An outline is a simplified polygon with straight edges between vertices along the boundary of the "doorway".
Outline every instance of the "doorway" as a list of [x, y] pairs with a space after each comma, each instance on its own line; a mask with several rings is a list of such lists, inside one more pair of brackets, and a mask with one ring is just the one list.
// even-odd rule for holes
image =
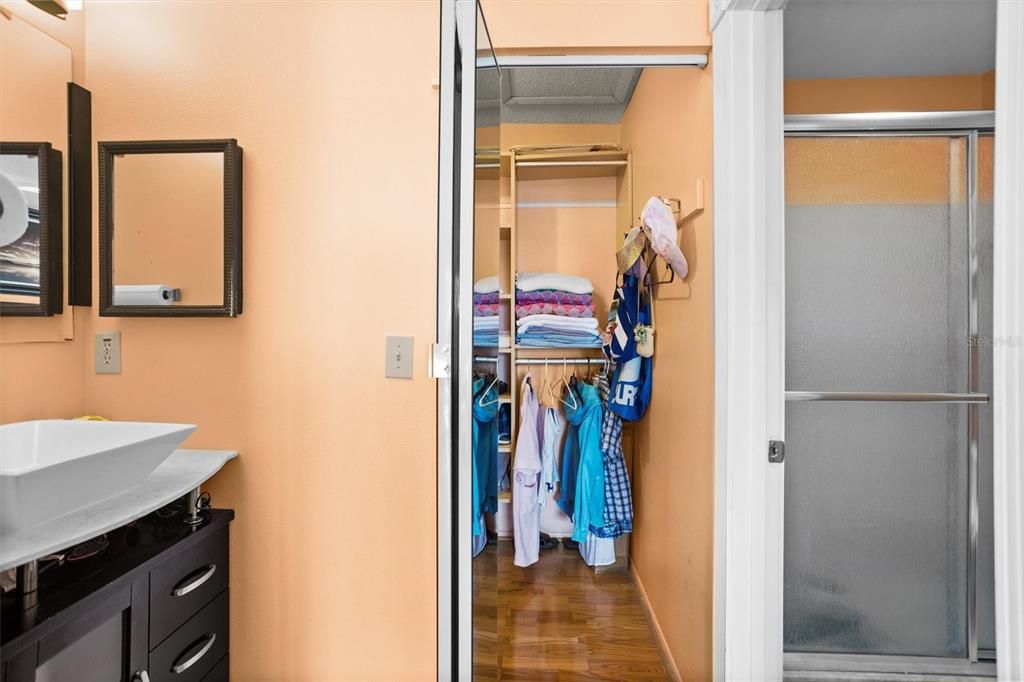
[[[786, 468], [779, 447], [765, 447], [784, 439], [785, 371], [785, 328], [774, 321], [784, 321], [785, 297], [783, 146], [783, 2], [766, 2], [756, 8], [724, 6], [712, 16], [717, 71], [732, 70], [730, 83], [716, 83], [715, 148], [716, 176], [716, 290], [729, 296], [716, 312], [717, 431], [716, 678], [724, 680], [781, 679], [783, 675], [783, 488]], [[1021, 377], [1020, 371], [1021, 287], [1020, 271], [1021, 213], [1018, 193], [1023, 162], [1019, 152], [1022, 56], [1017, 49], [1024, 21], [1024, 7], [1012, 1], [998, 3], [995, 82], [998, 136], [996, 141], [993, 270], [993, 431], [996, 604], [999, 672], [1003, 679], [1021, 679], [1021, 596], [1020, 584], [1021, 470], [1019, 466]], [[726, 211], [727, 201], [748, 198], [756, 210]], [[874, 124], [883, 129], [889, 114], [876, 114]], [[842, 27], [851, 36], [861, 36], [847, 24]], [[737, 106], [746, 111], [746, 118], [734, 116]], [[803, 679], [835, 679], [834, 674]]]
[[[693, 629], [710, 632], [713, 535], [710, 473], [713, 467], [712, 349], [710, 211], [704, 212], [704, 180], [711, 175], [711, 84], [706, 55], [584, 55], [548, 57], [517, 54], [496, 58], [487, 45], [486, 24], [469, 2], [454, 4], [459, 20], [452, 51], [442, 48], [442, 142], [446, 128], [459, 140], [453, 188], [446, 191], [442, 168], [441, 204], [457, 201], [449, 232], [441, 229], [440, 248], [452, 247], [451, 278], [439, 277], [439, 338], [448, 333], [451, 377], [440, 383], [439, 576], [453, 578], [439, 589], [441, 631], [451, 637], [438, 646], [441, 679], [484, 679], [514, 674], [629, 679], [671, 679], [664, 636], [651, 616], [660, 602], [678, 646], [698, 652], [684, 661], [701, 680], [711, 675], [710, 639], [692, 636]], [[632, 534], [624, 518], [576, 523], [580, 511], [565, 502], [562, 489], [546, 490], [539, 525], [541, 548], [534, 556], [520, 559], [514, 518], [515, 474], [531, 392], [544, 412], [552, 410], [568, 422], [574, 401], [564, 387], [577, 384], [584, 400], [616, 371], [605, 358], [602, 336], [619, 282], [616, 252], [648, 200], [655, 197], [676, 222], [675, 240], [693, 265], [690, 276], [655, 263], [643, 287], [662, 286], [652, 308], [661, 332], [656, 379], [661, 387], [651, 409], [669, 427], [655, 427], [641, 417], [622, 427], [620, 459], [636, 504]], [[462, 124], [445, 118], [445, 56], [461, 60], [462, 71], [452, 79]], [[560, 276], [541, 293], [522, 285], [526, 272]], [[556, 465], [562, 482], [569, 425], [564, 424]], [[640, 587], [636, 570], [646, 551], [649, 582]], [[531, 324], [530, 315], [560, 315], [551, 325]], [[478, 444], [494, 442], [494, 458], [482, 458]], [[697, 576], [689, 585], [678, 581], [679, 570]], [[472, 495], [474, 472], [478, 477], [476, 504]]]

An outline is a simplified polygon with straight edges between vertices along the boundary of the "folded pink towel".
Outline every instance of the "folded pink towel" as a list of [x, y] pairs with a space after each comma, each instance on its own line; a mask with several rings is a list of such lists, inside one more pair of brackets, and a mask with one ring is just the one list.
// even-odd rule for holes
[[517, 290], [516, 295], [516, 304], [548, 303], [553, 303], [567, 305], [592, 305], [592, 294], [577, 294], [568, 292], [552, 290], [525, 291]]
[[594, 309], [592, 304], [588, 305], [562, 304], [556, 303], [532, 303], [528, 304], [518, 304], [516, 307], [516, 314], [517, 318], [523, 318], [531, 315], [548, 314], [574, 318], [590, 318], [594, 316]]
[[500, 304], [496, 303], [491, 304], [474, 304], [474, 317], [486, 317], [497, 316], [499, 313]]
[[496, 304], [500, 301], [498, 292], [494, 292], [492, 293], [474, 293], [474, 304]]

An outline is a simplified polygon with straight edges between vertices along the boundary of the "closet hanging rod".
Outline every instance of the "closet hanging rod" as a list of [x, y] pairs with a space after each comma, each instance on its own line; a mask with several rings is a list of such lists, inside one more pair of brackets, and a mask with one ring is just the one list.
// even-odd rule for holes
[[474, 356], [474, 363], [497, 364], [497, 357], [493, 356]]
[[614, 166], [626, 166], [628, 161], [622, 160], [599, 161], [595, 160], [585, 161], [581, 160], [579, 161], [516, 161], [516, 167], [561, 167]]
[[604, 365], [608, 362], [604, 359], [588, 358], [518, 358], [514, 363], [518, 365]]

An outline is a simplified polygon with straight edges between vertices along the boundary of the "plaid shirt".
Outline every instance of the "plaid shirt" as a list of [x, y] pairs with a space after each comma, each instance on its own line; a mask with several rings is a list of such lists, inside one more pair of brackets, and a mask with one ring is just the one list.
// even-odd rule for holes
[[595, 383], [604, 406], [602, 424], [601, 441], [605, 478], [605, 496], [604, 525], [601, 529], [591, 526], [591, 530], [596, 536], [604, 538], [613, 538], [632, 531], [633, 511], [630, 486], [622, 446], [622, 422], [619, 416], [607, 409], [609, 393], [609, 384], [606, 377], [600, 376]]

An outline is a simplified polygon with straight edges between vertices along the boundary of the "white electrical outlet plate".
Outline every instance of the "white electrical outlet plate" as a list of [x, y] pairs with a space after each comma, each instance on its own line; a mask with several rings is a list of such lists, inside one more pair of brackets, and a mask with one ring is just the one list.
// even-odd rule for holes
[[386, 353], [385, 376], [389, 378], [404, 378], [411, 379], [413, 375], [413, 337], [387, 336], [386, 341]]
[[97, 333], [95, 337], [95, 374], [121, 374], [121, 335], [119, 331]]

